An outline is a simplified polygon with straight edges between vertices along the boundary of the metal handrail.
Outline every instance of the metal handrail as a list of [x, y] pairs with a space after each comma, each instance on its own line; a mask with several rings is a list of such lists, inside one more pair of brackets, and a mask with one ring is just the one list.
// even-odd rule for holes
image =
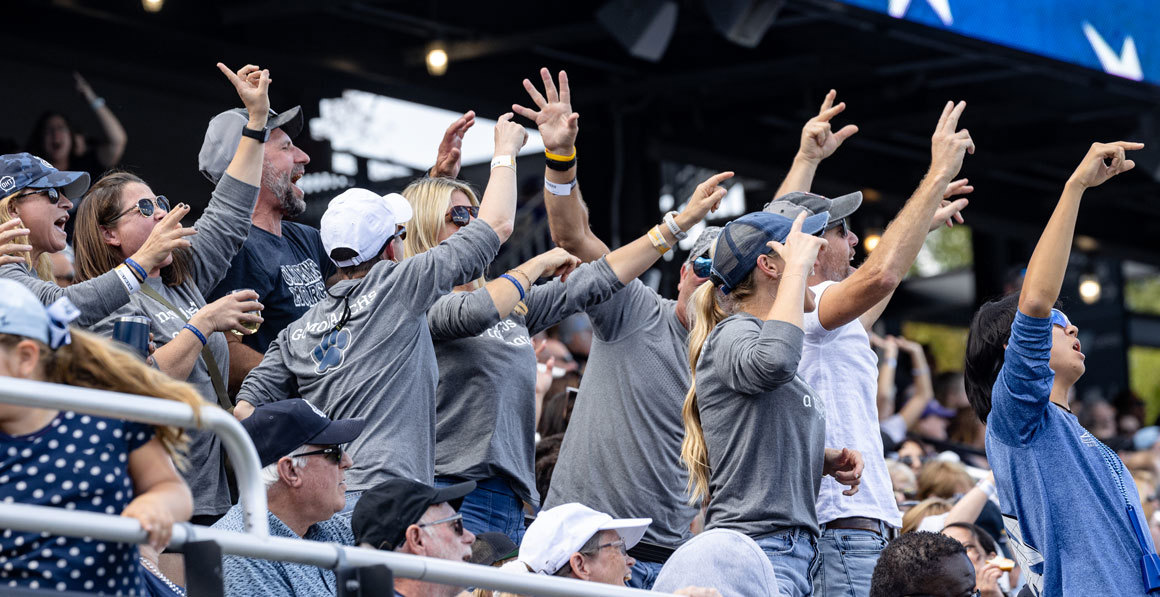
[[[266, 490], [259, 477], [261, 466], [255, 448], [246, 431], [232, 415], [213, 404], [205, 403], [200, 410], [201, 425], [196, 424], [193, 408], [178, 401], [15, 378], [5, 378], [0, 387], [0, 403], [47, 409], [67, 410], [158, 425], [210, 430], [217, 434], [230, 458], [237, 479], [246, 532], [259, 537], [269, 536], [268, 528]], [[53, 508], [58, 516], [61, 510]]]
[[[475, 586], [521, 594], [551, 597], [659, 597], [660, 593], [551, 576], [513, 573], [492, 567], [392, 552], [275, 536], [262, 537], [186, 523], [174, 524], [170, 546], [179, 547], [189, 542], [211, 540], [218, 544], [224, 553], [251, 558], [292, 562], [334, 569], [343, 558], [346, 565], [356, 567], [385, 564], [395, 576], [455, 586]], [[0, 504], [0, 527], [30, 532], [46, 532], [52, 535], [76, 536], [123, 543], [145, 543], [147, 536], [137, 520], [113, 515], [22, 504]]]

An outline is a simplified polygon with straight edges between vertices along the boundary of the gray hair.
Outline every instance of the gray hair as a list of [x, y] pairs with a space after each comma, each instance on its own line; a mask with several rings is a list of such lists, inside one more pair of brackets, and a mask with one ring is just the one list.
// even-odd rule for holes
[[[278, 471], [278, 461], [274, 462], [261, 469], [259, 475], [264, 487], [268, 490], [280, 480], [280, 475]], [[309, 451], [311, 446], [308, 444], [303, 444], [286, 456], [291, 458], [292, 465], [298, 468], [302, 468], [306, 466], [307, 462], [305, 458], [299, 455]]]

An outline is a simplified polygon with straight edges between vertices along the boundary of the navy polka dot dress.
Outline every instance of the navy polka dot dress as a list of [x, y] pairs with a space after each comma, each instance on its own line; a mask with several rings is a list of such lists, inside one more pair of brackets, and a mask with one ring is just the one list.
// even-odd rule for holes
[[[28, 435], [12, 436], [0, 433], [0, 501], [57, 507], [67, 509], [118, 515], [134, 497], [132, 481], [128, 471], [128, 454], [152, 439], [155, 430], [149, 425], [63, 411], [44, 429]], [[105, 542], [85, 538], [51, 536], [47, 533], [29, 533], [5, 529], [0, 536], [0, 593], [5, 586], [64, 591], [77, 591], [115, 595], [143, 595], [136, 545]]]

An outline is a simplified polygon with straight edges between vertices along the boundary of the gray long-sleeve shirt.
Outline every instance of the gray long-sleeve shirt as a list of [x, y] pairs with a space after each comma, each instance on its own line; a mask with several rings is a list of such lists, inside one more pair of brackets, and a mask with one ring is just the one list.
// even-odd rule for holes
[[525, 301], [527, 315], [511, 314], [501, 321], [492, 298], [486, 289], [450, 294], [439, 299], [427, 314], [439, 367], [436, 409], [436, 475], [477, 481], [497, 476], [508, 480], [519, 498], [538, 506], [540, 499], [534, 482], [534, 461], [536, 357], [529, 337], [586, 308], [604, 301], [623, 286], [605, 259], [581, 266], [564, 282], [556, 280], [529, 288]]
[[125, 306], [129, 299], [129, 294], [115, 272], [110, 271], [91, 279], [62, 288], [53, 281], [42, 280], [23, 263], [0, 265], [0, 278], [12, 280], [26, 286], [44, 305], [50, 305], [64, 295], [79, 309], [81, 314], [77, 321], [79, 326], [91, 326], [117, 309]]
[[[375, 264], [364, 278], [341, 281], [328, 291], [329, 296], [311, 307], [303, 317], [287, 326], [268, 347], [262, 363], [247, 375], [237, 397], [256, 406], [297, 396], [307, 399], [333, 419], [366, 417], [365, 431], [347, 447], [354, 465], [346, 474], [348, 490], [364, 490], [391, 478], [404, 477], [431, 484], [434, 477], [435, 443], [435, 399], [438, 371], [426, 313], [436, 300], [457, 285], [479, 277], [498, 252], [500, 240], [487, 223], [477, 219], [431, 250], [398, 263], [386, 261]], [[334, 330], [349, 302], [350, 317], [341, 330]]]
[[[223, 277], [233, 257], [245, 241], [250, 228], [252, 211], [260, 189], [224, 175], [214, 191], [209, 204], [194, 226], [199, 232], [191, 237], [191, 277], [179, 286], [166, 286], [159, 277], [143, 281], [183, 313], [179, 314], [141, 292], [133, 293], [128, 303], [91, 327], [89, 331], [111, 337], [114, 320], [120, 316], [142, 315], [151, 319], [150, 330], [159, 349], [180, 333], [187, 320], [206, 304], [204, 297]], [[222, 459], [219, 439], [213, 432], [191, 430], [188, 463], [183, 474], [194, 496], [194, 515], [220, 515], [230, 508], [227, 478]], [[217, 406], [218, 402], [206, 362], [200, 355], [186, 381], [195, 386], [204, 400]], [[201, 330], [216, 361], [223, 380], [228, 379], [228, 349], [224, 333]]]
[[689, 382], [687, 331], [676, 315], [676, 301], [665, 299], [636, 279], [610, 299], [586, 310], [593, 324], [594, 338], [586, 369], [543, 507], [548, 508], [575, 501], [618, 518], [649, 517], [653, 519], [644, 536], [647, 541], [675, 548], [692, 536], [689, 526], [698, 511], [687, 504], [686, 488], [687, 475], [680, 461], [680, 448], [684, 433], [681, 410]]
[[725, 319], [708, 334], [697, 367], [697, 400], [711, 470], [709, 492], [711, 497], [706, 516], [706, 528], [729, 528], [754, 537], [793, 527], [802, 527], [817, 536], [819, 532], [815, 506], [824, 467], [825, 407], [812, 388], [796, 375], [805, 335], [801, 328], [778, 320], [763, 321], [744, 312]]

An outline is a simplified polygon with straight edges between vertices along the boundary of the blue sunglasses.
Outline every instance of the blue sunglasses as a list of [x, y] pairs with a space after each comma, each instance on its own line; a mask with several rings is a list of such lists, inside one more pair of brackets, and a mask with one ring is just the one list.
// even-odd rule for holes
[[1064, 328], [1065, 330], [1072, 325], [1070, 321], [1064, 313], [1057, 309], [1052, 309], [1050, 317], [1052, 325], [1057, 325]]
[[702, 256], [695, 259], [692, 264], [694, 273], [697, 277], [704, 278], [710, 277], [712, 263], [712, 259], [707, 256]]

